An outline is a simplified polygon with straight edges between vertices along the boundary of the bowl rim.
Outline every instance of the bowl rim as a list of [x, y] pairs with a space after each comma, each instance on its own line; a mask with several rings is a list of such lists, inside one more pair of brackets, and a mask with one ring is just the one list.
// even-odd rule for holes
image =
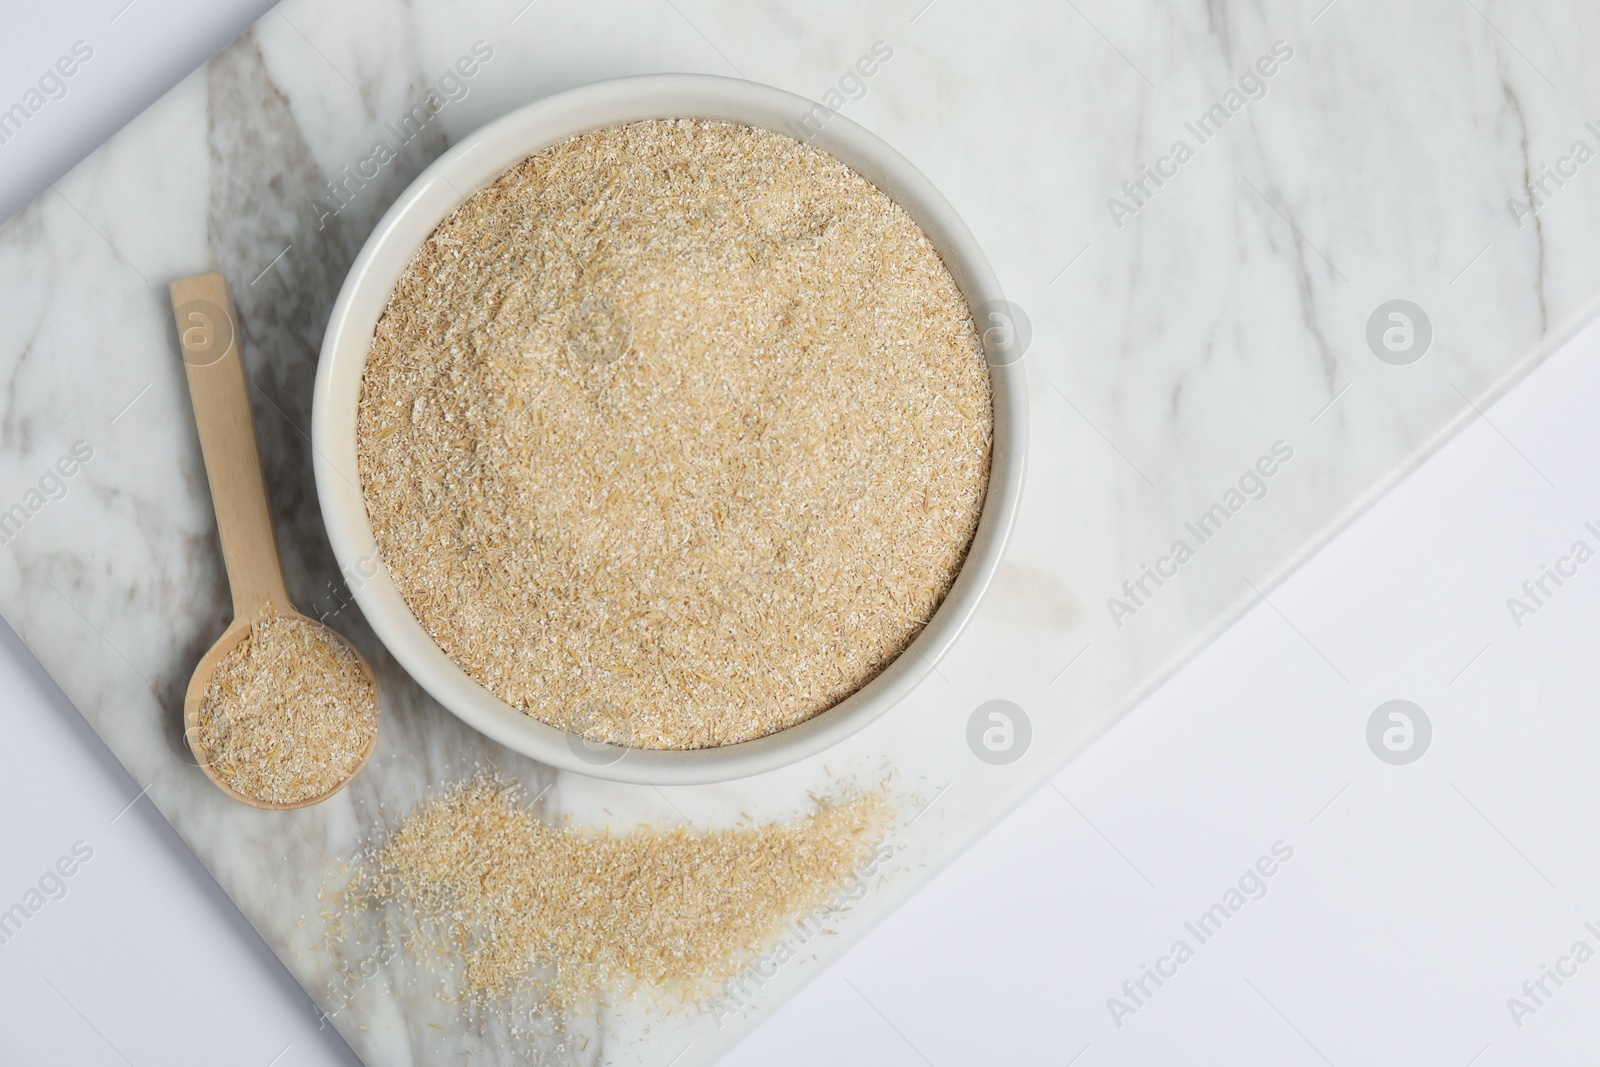
[[[656, 785], [709, 783], [753, 776], [819, 754], [877, 720], [924, 680], [970, 622], [1004, 554], [1021, 498], [1027, 436], [1027, 394], [1021, 359], [1026, 343], [1006, 317], [1013, 313], [980, 247], [955, 210], [911, 162], [866, 128], [814, 101], [766, 85], [706, 74], [657, 74], [598, 81], [537, 100], [475, 130], [434, 161], [396, 199], [367, 238], [343, 282], [324, 335], [315, 381], [312, 417], [313, 468], [322, 515], [342, 577], [380, 642], [425, 690], [465, 723], [517, 752], [556, 768], [613, 781]], [[803, 141], [838, 158], [897, 202], [921, 227], [949, 269], [981, 328], [993, 397], [991, 469], [979, 525], [960, 572], [927, 625], [889, 665], [859, 690], [806, 721], [754, 740], [706, 749], [646, 749], [594, 744], [510, 706], [472, 679], [437, 646], [400, 595], [380, 557], [360, 488], [355, 435], [360, 383], [373, 331], [397, 279], [427, 236], [449, 212], [524, 158], [559, 141], [606, 126], [655, 118], [698, 118], [762, 128]]]

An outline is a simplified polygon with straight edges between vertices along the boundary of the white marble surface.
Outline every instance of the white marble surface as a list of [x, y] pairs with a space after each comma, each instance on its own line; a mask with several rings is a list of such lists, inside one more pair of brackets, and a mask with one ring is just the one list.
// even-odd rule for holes
[[[1557, 161], [1585, 131], [1583, 45], [1594, 38], [1591, 14], [1435, 5], [1397, 15], [1373, 3], [1249, 13], [1085, 5], [993, 15], [942, 0], [927, 8], [751, 10], [734, 5], [344, 7], [288, 4], [153, 108], [0, 231], [0, 270], [12, 312], [0, 325], [8, 391], [0, 479], [17, 501], [76, 440], [90, 442], [96, 457], [26, 524], [0, 565], [0, 607], [104, 738], [308, 989], [331, 1007], [340, 962], [319, 951], [317, 890], [334, 861], [432, 785], [489, 763], [542, 789], [552, 776], [470, 734], [383, 663], [391, 713], [375, 765], [339, 801], [293, 817], [241, 811], [224, 803], [182, 759], [175, 723], [182, 680], [224, 619], [221, 572], [178, 363], [167, 342], [161, 290], [167, 278], [213, 266], [235, 279], [292, 590], [308, 606], [335, 604], [324, 587], [336, 577], [317, 521], [303, 436], [316, 342], [343, 268], [390, 197], [453, 137], [541, 93], [610, 75], [679, 68], [744, 75], [818, 97], [877, 39], [892, 43], [896, 57], [845, 110], [910, 155], [963, 211], [1011, 293], [1033, 316], [1034, 467], [1007, 575], [973, 628], [916, 697], [839, 751], [756, 781], [662, 793], [558, 775], [543, 804], [575, 820], [715, 820], [793, 810], [817, 784], [890, 762], [906, 787], [933, 802], [897, 840], [897, 864], [847, 916], [818, 958], [833, 958], [1182, 661], [1375, 493], [1581, 317], [1600, 280], [1588, 249], [1600, 218], [1582, 171], [1521, 231], [1505, 207], [1526, 172]], [[369, 1062], [409, 1062], [505, 1042], [492, 1020], [463, 1019], [430, 997], [402, 958], [334, 1020]], [[497, 57], [404, 157], [321, 232], [308, 202], [322, 179], [366, 156], [379, 129], [480, 38]], [[706, 1062], [740, 1035], [748, 1022], [623, 1006], [562, 1024], [588, 1040], [579, 1060]], [[1264, 500], [1249, 505], [1120, 630], [1104, 603], [1280, 439], [1295, 449]], [[1295, 53], [1249, 103], [1119, 230], [1104, 203], [1280, 39]], [[1370, 311], [1395, 296], [1423, 304], [1437, 333], [1429, 356], [1407, 368], [1379, 363], [1362, 337]], [[1031, 751], [1011, 767], [984, 766], [965, 747], [967, 715], [995, 696], [1028, 708], [1035, 728]], [[757, 999], [773, 1005], [817, 970], [806, 963], [781, 969]], [[333, 621], [364, 639], [349, 608]]]

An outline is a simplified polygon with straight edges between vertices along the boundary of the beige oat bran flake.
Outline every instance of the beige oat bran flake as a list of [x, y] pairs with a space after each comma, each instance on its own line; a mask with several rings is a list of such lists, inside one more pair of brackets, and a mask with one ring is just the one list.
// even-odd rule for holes
[[871, 680], [917, 636], [952, 585], [976, 530], [989, 468], [993, 408], [987, 369], [967, 306], [932, 244], [898, 205], [831, 156], [779, 134], [723, 123], [665, 119], [602, 129], [537, 153], [467, 201], [438, 227], [403, 274], [377, 327], [363, 380], [358, 426], [362, 488], [381, 553], [407, 604], [447, 656], [508, 703], [557, 726], [640, 747], [698, 749], [771, 734], [823, 711]]

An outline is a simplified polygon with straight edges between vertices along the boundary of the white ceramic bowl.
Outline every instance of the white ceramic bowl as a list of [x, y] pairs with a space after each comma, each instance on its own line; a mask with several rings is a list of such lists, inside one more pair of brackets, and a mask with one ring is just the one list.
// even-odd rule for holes
[[[911, 163], [866, 129], [799, 96], [727, 77], [673, 74], [627, 78], [595, 83], [535, 102], [471, 134], [424, 171], [384, 215], [353, 265], [335, 304], [322, 346], [313, 406], [314, 467], [321, 509], [341, 572], [373, 629], [391, 653], [427, 691], [461, 719], [494, 739], [542, 763], [599, 777], [636, 783], [687, 784], [743, 778], [813, 755], [858, 731], [910, 693], [958, 637], [994, 575], [1017, 510], [1024, 466], [1026, 403], [1019, 344], [1002, 292], [979, 246], [950, 205]], [[439, 648], [410, 611], [381, 560], [359, 487], [356, 431], [361, 378], [375, 326], [398, 279], [420, 245], [450, 211], [535, 151], [587, 131], [630, 121], [673, 117], [728, 121], [790, 135], [821, 126], [805, 139], [853, 168], [904, 207], [938, 249], [983, 329], [994, 392], [994, 447], [986, 504], [966, 564], [931, 621], [906, 652], [858, 692], [804, 723], [755, 740], [709, 750], [651, 750], [592, 744], [512, 708], [468, 676]]]

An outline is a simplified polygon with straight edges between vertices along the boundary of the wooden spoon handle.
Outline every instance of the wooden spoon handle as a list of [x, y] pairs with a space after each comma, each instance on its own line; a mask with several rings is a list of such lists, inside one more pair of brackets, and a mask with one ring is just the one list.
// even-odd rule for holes
[[176, 280], [169, 288], [237, 619], [253, 619], [269, 601], [281, 611], [291, 610], [284, 583], [261, 466], [236, 315], [226, 279], [218, 272]]

